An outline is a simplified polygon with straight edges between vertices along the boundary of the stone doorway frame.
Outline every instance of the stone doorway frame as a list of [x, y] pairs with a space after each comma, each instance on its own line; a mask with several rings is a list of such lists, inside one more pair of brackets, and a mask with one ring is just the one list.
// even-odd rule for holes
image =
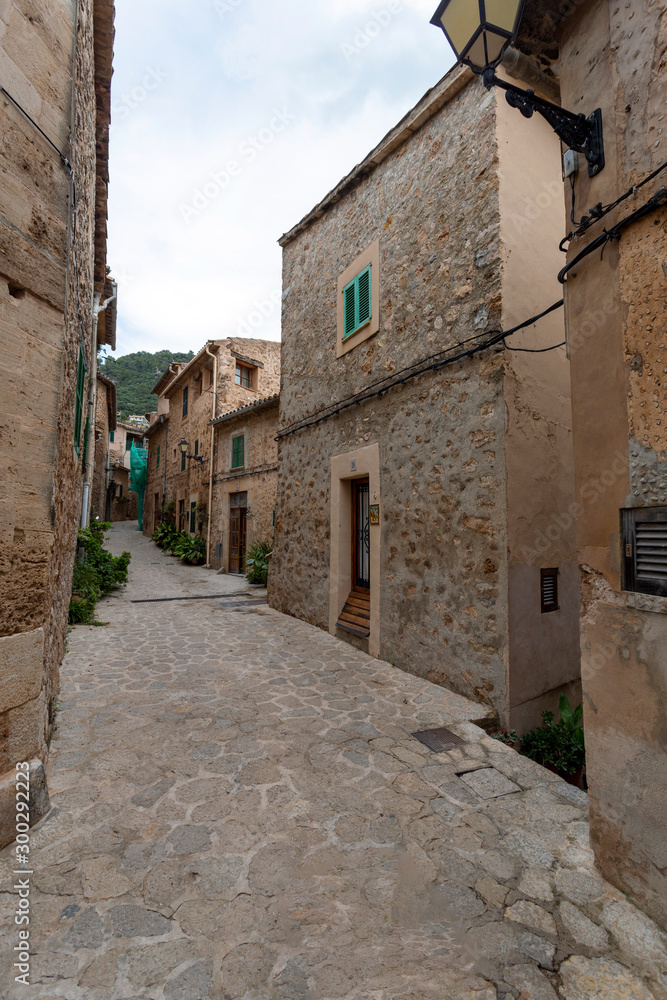
[[[333, 635], [337, 635], [336, 624], [352, 588], [351, 530], [352, 526], [352, 501], [351, 480], [368, 477], [370, 504], [381, 504], [379, 443], [331, 457], [331, 492], [329, 631]], [[370, 632], [368, 642], [369, 655], [380, 658], [380, 599], [382, 524], [382, 509], [380, 505], [380, 524], [371, 526], [370, 545]]]

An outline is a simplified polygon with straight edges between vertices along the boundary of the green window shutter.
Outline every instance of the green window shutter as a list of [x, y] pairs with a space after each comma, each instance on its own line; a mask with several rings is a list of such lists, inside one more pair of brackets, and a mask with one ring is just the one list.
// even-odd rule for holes
[[115, 432], [111, 431], [113, 432], [110, 432], [110, 438], [109, 436], [110, 443], [114, 443], [115, 439]]
[[194, 455], [197, 456], [199, 455], [199, 439], [196, 439], [195, 442], [194, 451]]
[[343, 289], [344, 327], [343, 340], [354, 333], [369, 321], [372, 315], [371, 266], [369, 265]]
[[186, 468], [186, 455], [185, 453], [181, 453], [181, 471], [184, 471]]
[[86, 418], [85, 426], [84, 431], [83, 450], [83, 454], [82, 459], [84, 464], [87, 462], [88, 458], [89, 430], [90, 432], [90, 422], [89, 418]]
[[80, 443], [83, 420], [84, 401], [86, 372], [86, 365], [83, 344], [80, 344], [79, 351], [77, 375], [75, 408], [74, 444], [77, 455], [80, 455]]
[[344, 337], [351, 335], [354, 331], [356, 327], [356, 310], [355, 306], [356, 300], [356, 279], [352, 283], [345, 288], [343, 293], [344, 297]]
[[184, 387], [182, 394], [182, 417], [185, 418], [188, 414], [189, 387]]
[[159, 445], [157, 446], [156, 463], [156, 467], [158, 467], [159, 469], [160, 463], [160, 458], [161, 446]]
[[243, 467], [245, 463], [244, 448], [244, 436], [234, 437], [232, 441], [232, 468], [238, 468]]
[[371, 270], [369, 266], [360, 274], [357, 280], [358, 286], [358, 325], [360, 326], [366, 323], [371, 317]]

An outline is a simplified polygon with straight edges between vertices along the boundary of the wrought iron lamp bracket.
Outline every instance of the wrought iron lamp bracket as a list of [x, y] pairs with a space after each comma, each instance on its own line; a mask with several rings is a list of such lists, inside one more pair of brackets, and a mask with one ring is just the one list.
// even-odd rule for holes
[[538, 97], [531, 89], [523, 90], [497, 77], [493, 69], [486, 69], [482, 75], [483, 82], [487, 89], [497, 86], [505, 91], [508, 104], [519, 110], [524, 117], [529, 118], [536, 112], [545, 118], [562, 141], [570, 148], [584, 155], [588, 163], [589, 176], [594, 178], [605, 166], [601, 109], [596, 109], [591, 115], [575, 114], [557, 105]]

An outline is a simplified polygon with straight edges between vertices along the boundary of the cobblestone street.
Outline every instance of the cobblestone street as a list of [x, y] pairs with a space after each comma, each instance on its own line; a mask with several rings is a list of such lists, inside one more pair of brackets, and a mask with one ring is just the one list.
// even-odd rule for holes
[[[244, 579], [179, 565], [126, 523], [110, 532], [112, 551], [132, 550], [129, 585], [97, 608], [107, 627], [76, 627], [62, 668], [58, 728], [46, 769], [53, 810], [32, 832], [31, 987], [14, 984], [1, 994], [9, 1000], [132, 1000], [497, 1000], [666, 1000], [666, 942], [653, 923], [596, 873], [588, 847], [587, 796], [472, 725], [486, 711], [465, 699], [378, 661], [304, 623], [271, 611]], [[1, 897], [3, 924], [2, 983], [12, 984], [15, 895], [6, 890]], [[411, 736], [416, 729], [451, 727], [466, 743], [457, 751], [435, 754]], [[1, 853], [4, 887], [12, 886], [13, 848]], [[131, 600], [204, 596], [208, 599], [135, 603]]]

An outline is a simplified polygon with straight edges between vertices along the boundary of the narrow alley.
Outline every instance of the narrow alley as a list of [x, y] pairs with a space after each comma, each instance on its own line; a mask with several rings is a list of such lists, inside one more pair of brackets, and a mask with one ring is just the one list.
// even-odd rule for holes
[[[269, 609], [260, 591], [238, 578], [180, 565], [126, 522], [109, 532], [112, 551], [132, 550], [129, 584], [97, 609], [106, 627], [78, 627], [71, 632], [63, 668], [58, 723], [47, 766], [52, 811], [32, 832], [32, 986], [6, 986], [6, 1000], [130, 1000], [408, 1000], [554, 1000], [659, 1000], [667, 995], [661, 975], [667, 953], [657, 927], [596, 873], [588, 846], [587, 795], [487, 735], [470, 721], [485, 715], [480, 706], [364, 654], [311, 626]], [[458, 750], [435, 754], [411, 735], [419, 729], [450, 727], [464, 742]], [[11, 984], [14, 894], [2, 894], [4, 936], [2, 982]], [[1, 853], [4, 886], [12, 885], [13, 844]]]

